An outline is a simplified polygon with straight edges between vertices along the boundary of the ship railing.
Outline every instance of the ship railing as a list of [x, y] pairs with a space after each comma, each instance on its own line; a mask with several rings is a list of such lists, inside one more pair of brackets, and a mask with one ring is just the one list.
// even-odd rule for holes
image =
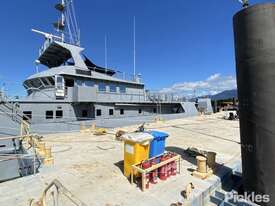
[[41, 56], [48, 47], [55, 41], [60, 42], [60, 38], [58, 37], [56, 37], [52, 35], [50, 38], [46, 38], [43, 45], [40, 47], [39, 52], [39, 56]]
[[6, 96], [5, 92], [1, 91], [0, 92], [0, 98], [1, 102], [7, 102], [8, 97]]
[[186, 99], [185, 97], [181, 97], [173, 93], [158, 92], [154, 92], [148, 91], [146, 93], [146, 98], [150, 101], [152, 101], [158, 103], [165, 102], [169, 103], [186, 101]]
[[[18, 123], [22, 123], [22, 121], [26, 121], [28, 124], [30, 119], [26, 116], [22, 114], [22, 115], [20, 114], [19, 105], [17, 102], [13, 103], [12, 102], [8, 97], [2, 90], [0, 93], [1, 102], [2, 104], [6, 109], [1, 110], [6, 114], [11, 117], [12, 120]], [[5, 110], [7, 109], [8, 111]]]
[[139, 83], [143, 83], [143, 80], [140, 75], [136, 75], [123, 72], [119, 71], [115, 71], [117, 72], [113, 75], [113, 77], [127, 81], [130, 81]]
[[123, 93], [110, 92], [104, 91], [98, 91], [96, 92], [98, 95], [103, 94], [109, 94], [109, 96], [104, 95], [104, 98], [106, 98], [114, 100], [114, 96], [115, 97], [117, 101], [123, 101], [140, 102], [144, 102], [161, 103], [177, 103], [185, 101], [187, 101], [187, 99], [183, 97], [180, 97], [172, 93], [159, 93], [161, 92], [148, 93], [148, 91], [144, 92], [132, 93], [127, 92]]
[[[143, 83], [143, 78], [142, 80], [141, 75], [137, 75], [131, 74], [124, 72], [116, 70], [112, 70], [116, 73], [112, 75], [112, 77], [127, 81], [135, 82], [139, 83]], [[96, 71], [96, 67], [88, 67], [88, 69], [93, 70], [91, 71]], [[104, 74], [107, 74], [109, 70], [109, 69], [106, 69]], [[81, 69], [84, 69], [80, 67], [78, 67]]]
[[[96, 91], [96, 93], [97, 95], [104, 94], [104, 99], [105, 98], [107, 98], [109, 100], [114, 100], [122, 102], [124, 101], [137, 102], [144, 102], [146, 101], [146, 97], [144, 93], [145, 92], [134, 93], [130, 93], [124, 92], [126, 93], [120, 93], [105, 91]], [[108, 94], [108, 96], [106, 95], [105, 94]], [[98, 100], [98, 95], [97, 98]]]

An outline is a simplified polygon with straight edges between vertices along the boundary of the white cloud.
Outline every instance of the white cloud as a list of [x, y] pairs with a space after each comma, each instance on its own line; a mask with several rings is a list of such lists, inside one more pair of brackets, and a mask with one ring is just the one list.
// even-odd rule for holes
[[211, 94], [212, 95], [221, 92], [225, 90], [235, 89], [236, 87], [236, 78], [232, 76], [222, 76], [221, 74], [217, 73], [210, 76], [205, 80], [190, 82], [175, 83], [175, 84], [170, 87], [164, 88], [160, 90], [160, 92], [167, 93], [174, 93], [183, 95], [187, 96], [191, 96], [195, 94], [196, 96], [207, 95]]

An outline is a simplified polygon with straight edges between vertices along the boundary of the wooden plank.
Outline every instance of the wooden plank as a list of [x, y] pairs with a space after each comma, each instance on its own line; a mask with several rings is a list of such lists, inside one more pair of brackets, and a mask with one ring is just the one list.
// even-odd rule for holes
[[152, 166], [152, 167], [149, 168], [145, 170], [144, 169], [145, 173], [147, 173], [159, 168], [160, 167], [165, 165], [174, 161], [176, 161], [181, 157], [178, 155], [174, 157], [164, 161]]
[[145, 189], [145, 185], [146, 183], [145, 182], [146, 178], [146, 174], [144, 173], [142, 173], [142, 191], [146, 190]]
[[[150, 168], [146, 169], [145, 170], [139, 167], [138, 165], [142, 164], [140, 163], [136, 164], [131, 166], [131, 185], [133, 182], [134, 175], [136, 172], [141, 173], [141, 187], [142, 191], [144, 191], [146, 187], [146, 174], [163, 166], [174, 161], [178, 162], [179, 166], [179, 174], [180, 172], [180, 155], [177, 155], [169, 159], [152, 166]], [[149, 159], [150, 160], [153, 158]]]
[[165, 165], [171, 162], [175, 161], [179, 161], [180, 159], [180, 155], [178, 155], [176, 156], [164, 161], [152, 166], [152, 167], [149, 168], [144, 170], [144, 169], [141, 168], [136, 165], [138, 165], [140, 164], [132, 165], [132, 169], [133, 168], [139, 172], [142, 173], [147, 173], [159, 168], [160, 167]]
[[133, 178], [134, 174], [134, 171], [132, 167], [130, 175], [131, 179], [131, 184], [133, 184], [133, 180], [134, 176]]

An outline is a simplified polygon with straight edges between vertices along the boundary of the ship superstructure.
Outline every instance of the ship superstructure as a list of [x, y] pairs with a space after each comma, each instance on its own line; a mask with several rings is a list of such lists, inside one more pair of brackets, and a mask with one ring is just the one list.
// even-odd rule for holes
[[35, 64], [47, 66], [46, 70], [34, 74], [27, 78], [23, 84], [27, 92], [27, 97], [15, 101], [20, 105], [20, 110], [24, 117], [32, 124], [52, 122], [59, 122], [113, 118], [123, 118], [133, 116], [137, 116], [180, 113], [186, 113], [188, 116], [198, 114], [194, 103], [189, 102], [183, 102], [169, 94], [151, 93], [146, 89], [142, 80], [141, 75], [133, 75], [129, 78], [125, 78], [125, 75], [112, 69], [101, 67], [93, 63], [84, 53], [84, 48], [80, 46], [80, 32], [75, 15], [73, 3], [71, 0], [63, 0], [54, 7], [61, 13], [61, 18], [54, 24], [57, 34], [52, 34], [33, 29], [34, 32], [41, 34], [46, 38], [40, 50]]

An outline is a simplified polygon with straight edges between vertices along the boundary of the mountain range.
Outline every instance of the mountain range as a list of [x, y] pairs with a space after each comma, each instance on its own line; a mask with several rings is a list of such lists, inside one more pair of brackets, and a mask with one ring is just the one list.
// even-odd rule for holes
[[237, 89], [233, 89], [231, 90], [226, 90], [217, 94], [213, 95], [208, 98], [211, 98], [213, 100], [220, 100], [227, 99], [236, 98], [238, 97], [237, 93]]
[[[222, 100], [236, 98], [238, 97], [237, 93], [237, 89], [234, 89], [230, 90], [226, 90], [221, 92], [214, 95], [208, 95], [197, 97], [198, 98], [204, 98], [206, 97], [211, 99], [212, 100]], [[194, 98], [193, 100], [195, 100]]]

